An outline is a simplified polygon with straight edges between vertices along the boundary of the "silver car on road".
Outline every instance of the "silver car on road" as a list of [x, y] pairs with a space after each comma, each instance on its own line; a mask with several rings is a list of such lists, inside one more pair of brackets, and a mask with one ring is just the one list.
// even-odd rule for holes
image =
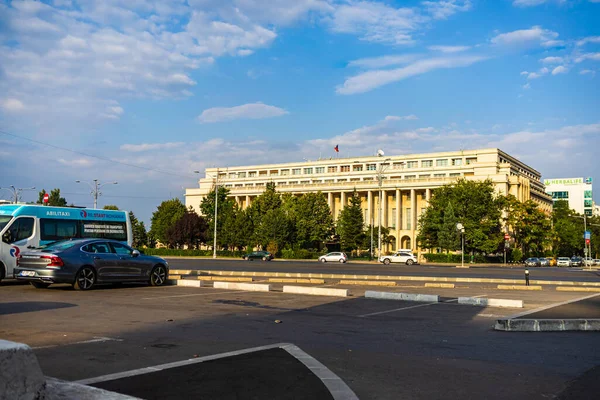
[[76, 290], [89, 290], [98, 283], [109, 283], [143, 281], [155, 286], [163, 285], [168, 278], [169, 270], [168, 262], [159, 257], [147, 256], [119, 241], [106, 239], [78, 239], [57, 242], [45, 248], [23, 253], [18, 257], [17, 266], [14, 270], [14, 277], [19, 280], [29, 281], [35, 288], [45, 288], [54, 283], [71, 283]]

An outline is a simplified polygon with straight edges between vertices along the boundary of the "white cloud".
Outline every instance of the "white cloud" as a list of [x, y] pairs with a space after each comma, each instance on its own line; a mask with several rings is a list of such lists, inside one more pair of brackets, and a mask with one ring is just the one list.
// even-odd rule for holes
[[585, 75], [589, 74], [593, 76], [595, 75], [595, 71], [587, 69], [584, 69], [579, 72], [580, 75]]
[[540, 45], [546, 47], [559, 45], [562, 41], [555, 40], [559, 34], [550, 30], [544, 29], [539, 26], [534, 26], [529, 29], [518, 30], [506, 33], [499, 34], [491, 39], [492, 44], [500, 46], [523, 46]]
[[575, 62], [578, 63], [582, 62], [586, 60], [600, 61], [600, 52], [595, 52], [597, 53], [586, 53], [579, 56], [575, 59]]
[[423, 1], [422, 3], [426, 8], [427, 11], [432, 15], [434, 19], [446, 19], [454, 14], [458, 12], [463, 12], [467, 11], [471, 9], [471, 0], [440, 0], [438, 1]]
[[169, 142], [167, 143], [158, 143], [128, 144], [124, 144], [120, 146], [120, 150], [131, 152], [142, 152], [147, 151], [158, 150], [171, 149], [180, 147], [185, 144], [181, 142]]
[[563, 61], [565, 60], [561, 57], [547, 57], [545, 58], [539, 60], [539, 61], [545, 64], [557, 64], [565, 62]]
[[600, 43], [600, 36], [589, 36], [591, 37], [586, 37], [582, 39], [577, 41], [576, 44], [578, 46], [583, 46], [588, 43]]
[[0, 100], [0, 107], [6, 111], [7, 112], [19, 112], [25, 109], [25, 107], [23, 103], [19, 100], [14, 98], [6, 98], [8, 99]]
[[58, 161], [62, 164], [67, 166], [78, 167], [88, 167], [93, 166], [94, 162], [88, 158], [84, 158], [70, 159], [59, 158]]
[[513, 3], [514, 6], [522, 7], [526, 7], [535, 6], [546, 3], [549, 0], [514, 0]]
[[527, 83], [521, 87], [526, 90], [531, 88], [531, 87], [530, 83]]
[[464, 67], [468, 66], [486, 59], [486, 57], [480, 56], [462, 56], [458, 57], [434, 58], [417, 61], [405, 67], [389, 70], [376, 70], [365, 72], [347, 79], [344, 83], [336, 89], [336, 93], [346, 95], [366, 92], [385, 85], [438, 69]]
[[444, 53], [453, 53], [466, 51], [470, 49], [472, 47], [468, 46], [458, 46], [460, 45], [455, 46], [435, 45], [433, 46], [429, 46], [428, 49], [434, 51], [438, 51]]
[[411, 120], [418, 120], [418, 118], [416, 115], [412, 114], [411, 115], [403, 116], [386, 116], [384, 119], [384, 121], [392, 121]]
[[552, 75], [563, 74], [568, 72], [568, 69], [564, 66], [558, 66], [552, 70]]
[[523, 71], [519, 74], [522, 76], [526, 76], [528, 80], [537, 79], [549, 73], [550, 71], [548, 68], [544, 67], [537, 71], [538, 72], [533, 72]]
[[400, 65], [407, 64], [414, 61], [421, 56], [418, 54], [404, 54], [402, 55], [390, 55], [378, 57], [358, 59], [350, 62], [348, 64], [349, 67], [357, 67], [369, 69], [376, 68], [380, 68], [393, 65]]
[[217, 107], [204, 110], [198, 118], [202, 123], [211, 123], [234, 120], [237, 119], [261, 119], [282, 116], [288, 114], [286, 110], [274, 106], [268, 105], [259, 102], [257, 103], [251, 103], [228, 108]]

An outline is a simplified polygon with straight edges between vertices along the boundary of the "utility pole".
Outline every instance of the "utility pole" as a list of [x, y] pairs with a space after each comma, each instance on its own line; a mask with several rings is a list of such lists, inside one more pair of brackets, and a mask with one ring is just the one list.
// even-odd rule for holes
[[21, 193], [24, 190], [35, 190], [35, 187], [27, 188], [17, 188], [13, 185], [8, 186], [10, 187], [0, 187], [0, 189], [5, 189], [11, 191], [13, 198], [13, 203], [16, 204], [18, 203]]
[[379, 190], [379, 195], [378, 202], [379, 200], [378, 215], [378, 261], [381, 257], [381, 245], [382, 247], [381, 238], [382, 211], [382, 199], [383, 195], [382, 186], [383, 174], [385, 170], [389, 164], [390, 158], [386, 158], [379, 166], [379, 169], [377, 174]]
[[81, 183], [83, 182], [89, 185], [92, 190], [91, 193], [94, 199], [94, 210], [95, 208], [96, 210], [97, 206], [98, 197], [102, 194], [99, 190], [101, 187], [107, 184], [118, 184], [117, 180], [113, 182], [99, 183], [99, 179], [93, 179], [93, 184], [89, 182], [78, 180], [74, 181], [77, 183]]
[[216, 259], [217, 255], [217, 221], [218, 199], [218, 185], [219, 169], [217, 169], [217, 172], [215, 180], [215, 204], [214, 225], [214, 232], [213, 253], [213, 259]]

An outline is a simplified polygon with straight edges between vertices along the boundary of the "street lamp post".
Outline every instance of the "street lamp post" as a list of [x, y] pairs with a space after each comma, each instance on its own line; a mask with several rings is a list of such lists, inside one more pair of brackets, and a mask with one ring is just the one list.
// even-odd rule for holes
[[94, 199], [94, 209], [98, 208], [97, 207], [97, 203], [98, 197], [102, 194], [99, 190], [101, 187], [107, 184], [118, 184], [117, 180], [113, 182], [99, 183], [99, 179], [94, 179], [93, 182], [93, 186], [90, 182], [78, 180], [74, 181], [77, 183], [83, 183], [81, 182], [88, 184], [92, 190], [91, 194], [93, 195]]
[[379, 169], [377, 174], [378, 180], [379, 193], [378, 202], [379, 209], [378, 216], [378, 261], [381, 257], [381, 245], [382, 247], [381, 238], [382, 211], [382, 187], [383, 173], [389, 164], [390, 158], [386, 158], [379, 166]]
[[0, 187], [0, 189], [5, 189], [11, 191], [14, 200], [14, 204], [17, 204], [21, 193], [24, 190], [35, 190], [35, 187], [27, 188], [17, 188], [13, 185], [8, 186], [10, 187]]
[[[584, 267], [588, 262], [588, 258], [592, 258], [591, 249], [591, 239], [588, 243], [585, 237], [585, 233], [587, 232], [587, 217], [585, 213], [584, 212], [583, 216], [575, 215], [577, 216], [572, 216], [570, 217], [577, 218], [582, 218], [584, 222]], [[595, 224], [589, 224], [592, 225], [597, 225]]]
[[465, 231], [464, 227], [462, 223], [458, 223], [456, 224], [456, 228], [461, 234], [461, 267], [464, 267], [464, 235]]
[[215, 204], [214, 225], [214, 231], [213, 252], [213, 259], [216, 259], [217, 255], [217, 221], [218, 199], [218, 185], [219, 169], [217, 169], [217, 172], [215, 180]]

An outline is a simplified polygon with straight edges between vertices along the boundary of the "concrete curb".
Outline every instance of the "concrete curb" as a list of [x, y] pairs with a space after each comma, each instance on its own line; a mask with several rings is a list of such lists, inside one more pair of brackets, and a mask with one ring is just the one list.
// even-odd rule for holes
[[365, 291], [365, 298], [379, 299], [386, 300], [401, 300], [405, 301], [428, 302], [439, 302], [439, 295], [420, 294], [398, 293], [391, 292], [369, 291]]
[[233, 277], [211, 276], [197, 276], [198, 281], [199, 280], [214, 281], [218, 281], [239, 282], [253, 282], [254, 278], [252, 277]]
[[424, 287], [429, 288], [455, 288], [455, 284], [451, 283], [425, 283]]
[[131, 400], [137, 398], [82, 385], [44, 377], [36, 357], [31, 348], [25, 344], [7, 341], [0, 339], [0, 400], [36, 400], [40, 399], [47, 400]]
[[600, 331], [600, 319], [502, 319], [495, 321], [494, 330], [516, 332], [537, 332], [570, 331]]
[[[319, 279], [348, 280], [367, 280], [408, 281], [435, 282], [460, 283], [486, 283], [516, 285], [523, 285], [524, 279], [476, 278], [446, 277], [410, 276], [376, 275], [338, 274], [306, 273], [274, 272], [240, 271], [214, 270], [171, 270], [172, 275], [196, 275], [203, 276], [207, 275], [230, 276], [242, 276], [284, 278], [307, 279], [315, 278]], [[600, 282], [566, 281], [554, 281], [530, 280], [531, 285], [574, 286], [581, 286], [600, 287]]]
[[202, 281], [196, 280], [177, 280], [177, 286], [188, 287], [198, 287], [198, 288], [203, 286]]
[[461, 297], [458, 298], [458, 303], [461, 304], [488, 307], [494, 307], [517, 308], [523, 308], [523, 300], [496, 299], [490, 298]]
[[559, 286], [555, 288], [558, 291], [580, 292], [600, 292], [600, 288], [590, 287], [571, 287]]
[[303, 294], [314, 295], [328, 296], [341, 297], [348, 297], [349, 293], [348, 289], [317, 288], [315, 287], [291, 286], [283, 286], [283, 293]]
[[355, 285], [374, 286], [396, 286], [396, 282], [390, 281], [384, 281], [362, 280], [341, 280], [340, 279], [339, 284]]
[[322, 279], [307, 279], [281, 278], [269, 278], [268, 280], [269, 282], [280, 283], [300, 283], [319, 284], [324, 284], [326, 280]]
[[497, 285], [497, 289], [504, 290], [517, 290], [536, 291], [540, 291], [542, 290], [542, 286], [536, 285], [531, 286], [519, 285]]
[[244, 283], [224, 282], [220, 282], [214, 281], [213, 286], [214, 288], [239, 290], [250, 291], [268, 292], [272, 289], [270, 284], [256, 284]]

